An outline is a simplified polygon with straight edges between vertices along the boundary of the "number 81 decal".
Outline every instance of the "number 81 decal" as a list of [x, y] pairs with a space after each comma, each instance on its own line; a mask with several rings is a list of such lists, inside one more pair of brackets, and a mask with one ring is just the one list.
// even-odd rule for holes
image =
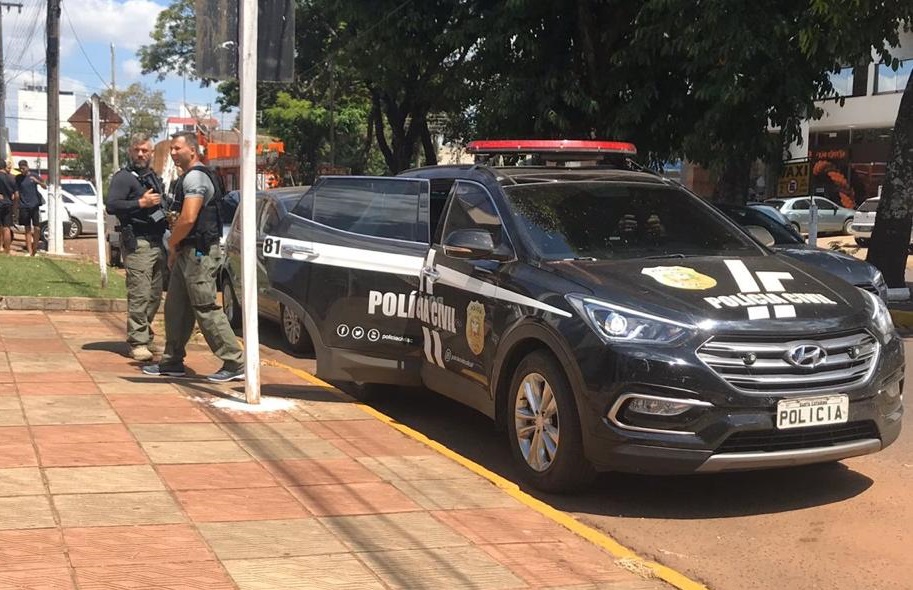
[[270, 257], [281, 258], [281, 238], [266, 237], [263, 242], [262, 249], [263, 256]]

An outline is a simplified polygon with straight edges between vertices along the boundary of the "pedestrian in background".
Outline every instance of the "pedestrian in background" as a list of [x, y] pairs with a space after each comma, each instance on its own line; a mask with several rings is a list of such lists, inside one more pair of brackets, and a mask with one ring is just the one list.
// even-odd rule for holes
[[163, 237], [167, 228], [166, 216], [162, 206], [163, 183], [151, 168], [154, 146], [147, 136], [138, 134], [131, 137], [128, 146], [128, 163], [112, 177], [107, 199], [106, 212], [117, 217], [120, 230], [120, 241], [124, 254], [128, 308], [127, 319], [127, 342], [131, 348], [131, 358], [140, 361], [152, 360], [154, 353], [162, 351], [154, 344], [154, 335], [151, 324], [161, 304], [165, 258]]
[[31, 172], [27, 160], [19, 160], [18, 165], [20, 173], [16, 178], [16, 185], [19, 196], [19, 223], [24, 229], [27, 250], [32, 257], [37, 253], [40, 236], [40, 207], [45, 202], [38, 190], [39, 185], [46, 190], [47, 186], [37, 175]]
[[212, 382], [225, 382], [244, 379], [243, 353], [227, 320], [216, 300], [217, 277], [221, 264], [220, 242], [222, 226], [220, 207], [222, 197], [221, 184], [215, 173], [200, 161], [199, 146], [195, 135], [189, 131], [172, 134], [171, 155], [174, 162], [183, 172], [175, 186], [174, 207], [180, 213], [172, 228], [169, 240], [168, 266], [172, 271], [165, 303], [165, 322], [166, 336], [165, 349], [159, 364], [143, 367], [144, 374], [179, 377], [185, 375], [184, 359], [186, 355], [186, 347], [196, 322], [212, 352], [223, 361], [222, 369], [207, 378]]
[[9, 172], [7, 168], [8, 166], [6, 160], [0, 160], [0, 246], [5, 254], [9, 255], [12, 241], [13, 210], [15, 202], [18, 198], [15, 180]]

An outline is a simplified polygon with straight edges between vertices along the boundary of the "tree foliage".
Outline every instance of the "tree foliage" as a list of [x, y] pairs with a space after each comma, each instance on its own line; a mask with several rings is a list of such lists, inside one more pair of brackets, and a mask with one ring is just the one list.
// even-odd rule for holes
[[127, 137], [136, 134], [144, 134], [154, 138], [164, 130], [164, 119], [166, 112], [166, 106], [163, 92], [159, 90], [154, 91], [139, 83], [132, 83], [126, 88], [117, 90], [107, 89], [102, 96], [103, 100], [114, 107], [123, 120], [119, 133]]
[[196, 23], [194, 5], [194, 0], [173, 0], [169, 6], [160, 12], [151, 33], [152, 43], [140, 47], [137, 53], [143, 74], [156, 74], [159, 81], [164, 80], [170, 73], [191, 79], [197, 79], [195, 74], [196, 58]]
[[[68, 128], [61, 128], [64, 138], [61, 144], [61, 153], [70, 156], [62, 159], [61, 163], [65, 176], [83, 178], [94, 182], [94, 155], [92, 142], [76, 130]], [[108, 178], [113, 171], [113, 160], [112, 145], [109, 141], [101, 145], [102, 173], [102, 178]]]

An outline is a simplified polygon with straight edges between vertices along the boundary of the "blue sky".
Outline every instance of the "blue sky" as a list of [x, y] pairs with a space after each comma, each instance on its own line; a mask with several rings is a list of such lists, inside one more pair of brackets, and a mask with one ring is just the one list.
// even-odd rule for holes
[[[115, 47], [116, 86], [121, 87], [138, 81], [153, 89], [163, 90], [169, 115], [176, 115], [182, 102], [198, 105], [215, 105], [216, 91], [212, 88], [200, 88], [199, 83], [171, 76], [159, 83], [154, 75], [142, 76], [136, 54], [140, 46], [151, 42], [150, 34], [159, 12], [169, 4], [168, 0], [61, 0], [61, 90], [76, 92], [78, 105], [94, 93], [103, 91], [110, 84], [111, 72], [110, 45]], [[15, 9], [2, 11], [5, 76], [7, 84], [6, 109], [11, 140], [17, 140], [17, 90], [23, 84], [46, 85], [45, 33], [47, 0], [17, 0], [24, 5], [20, 13]], [[229, 127], [234, 120], [234, 114], [225, 114], [223, 123]], [[215, 117], [221, 120], [222, 116], [216, 112]]]

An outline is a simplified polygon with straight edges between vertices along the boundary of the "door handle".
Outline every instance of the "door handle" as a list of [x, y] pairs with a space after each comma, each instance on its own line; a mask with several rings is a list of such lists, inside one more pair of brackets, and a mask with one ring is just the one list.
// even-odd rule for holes
[[432, 267], [422, 267], [422, 275], [426, 277], [430, 282], [434, 282], [440, 279], [440, 273]]
[[290, 257], [298, 259], [313, 258], [317, 256], [317, 253], [312, 249], [303, 246], [293, 245], [282, 245], [281, 248], [287, 252]]

